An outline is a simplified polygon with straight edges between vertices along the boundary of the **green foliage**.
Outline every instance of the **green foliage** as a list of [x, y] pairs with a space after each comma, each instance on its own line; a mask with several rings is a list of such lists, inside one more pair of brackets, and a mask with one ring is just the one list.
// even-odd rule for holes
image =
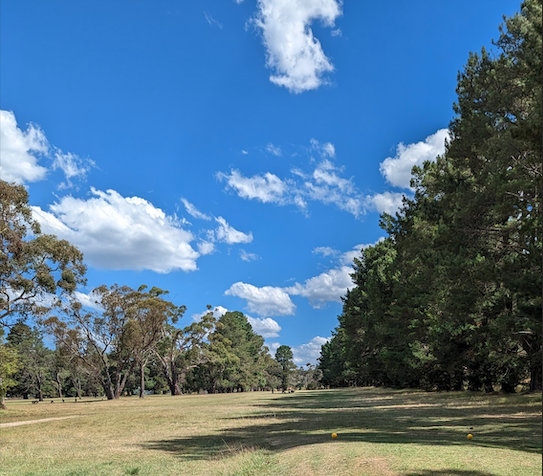
[[281, 345], [276, 349], [275, 359], [281, 367], [281, 386], [283, 390], [287, 389], [289, 385], [289, 378], [291, 373], [296, 367], [293, 362], [293, 355], [292, 350], [289, 346]]
[[66, 240], [60, 240], [55, 236], [41, 234], [39, 225], [32, 217], [32, 212], [28, 202], [28, 193], [22, 185], [10, 184], [0, 179], [0, 325], [8, 326], [13, 318], [19, 319], [31, 315], [43, 314], [60, 301], [53, 298], [72, 293], [78, 284], [84, 284], [86, 267], [83, 263], [83, 254]]
[[347, 294], [338, 328], [332, 340], [323, 347], [320, 365], [327, 385], [366, 384], [450, 390], [461, 390], [467, 382], [469, 389], [493, 391], [494, 385], [500, 385], [503, 391], [512, 393], [518, 383], [530, 376], [531, 389], [541, 389], [541, 195], [542, 183], [541, 154], [541, 2], [530, 0], [523, 3], [521, 13], [507, 20], [495, 45], [498, 53], [472, 53], [458, 79], [456, 114], [450, 125], [451, 138], [444, 156], [413, 169], [414, 199], [406, 199], [400, 213], [395, 216], [382, 215], [382, 226], [390, 235], [385, 241], [363, 250], [360, 260], [355, 258], [353, 280], [357, 286]]

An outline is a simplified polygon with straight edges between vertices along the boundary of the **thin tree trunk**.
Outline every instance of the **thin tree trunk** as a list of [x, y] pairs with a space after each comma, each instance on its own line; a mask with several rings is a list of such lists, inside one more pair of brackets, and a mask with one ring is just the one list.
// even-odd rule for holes
[[145, 362], [142, 360], [140, 364], [140, 393], [139, 398], [144, 398], [145, 394], [145, 372], [144, 374], [145, 368]]
[[60, 379], [60, 375], [57, 371], [56, 376], [56, 380], [58, 388], [59, 398], [62, 399], [63, 397], [61, 380]]
[[43, 401], [42, 384], [39, 374], [37, 376], [37, 381], [38, 395], [38, 399], [40, 402]]

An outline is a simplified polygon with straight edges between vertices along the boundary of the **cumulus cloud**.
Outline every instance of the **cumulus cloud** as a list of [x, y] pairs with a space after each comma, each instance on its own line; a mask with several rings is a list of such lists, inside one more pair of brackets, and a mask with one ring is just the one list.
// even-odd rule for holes
[[302, 366], [308, 363], [312, 364], [316, 364], [321, 352], [321, 347], [331, 339], [318, 336], [316, 336], [307, 343], [301, 345], [297, 347], [292, 348], [293, 354], [293, 360], [296, 365]]
[[243, 282], [236, 282], [225, 293], [225, 295], [234, 296], [247, 300], [247, 308], [249, 312], [253, 312], [264, 317], [290, 315], [294, 314], [295, 306], [288, 294], [285, 290], [279, 287], [265, 286], [260, 288]]
[[396, 155], [385, 159], [380, 165], [380, 172], [385, 178], [387, 182], [394, 186], [404, 188], [410, 188], [411, 170], [415, 165], [420, 166], [426, 161], [434, 161], [439, 156], [444, 154], [445, 150], [445, 141], [450, 138], [448, 129], [441, 129], [429, 136], [423, 141], [406, 145], [401, 143], [397, 146]]
[[249, 243], [253, 241], [253, 236], [251, 231], [249, 234], [247, 234], [237, 230], [227, 223], [223, 217], [214, 218], [219, 225], [215, 232], [215, 236], [216, 240], [230, 244], [245, 243]]
[[207, 255], [213, 253], [215, 250], [215, 246], [213, 242], [207, 241], [201, 241], [196, 245], [198, 246], [198, 250], [201, 255]]
[[307, 298], [311, 306], [318, 308], [323, 307], [326, 302], [341, 302], [341, 297], [345, 296], [346, 292], [354, 287], [350, 274], [354, 271], [350, 266], [340, 266], [342, 267], [332, 269], [319, 275], [306, 280], [304, 284], [297, 283], [293, 286], [285, 289], [291, 295], [299, 295]]
[[209, 221], [211, 218], [210, 216], [205, 214], [201, 212], [191, 203], [187, 200], [183, 198], [181, 200], [187, 212], [188, 213], [195, 218]]
[[60, 169], [65, 174], [66, 182], [59, 183], [59, 188], [67, 188], [73, 185], [72, 178], [84, 179], [91, 168], [95, 166], [94, 162], [89, 159], [84, 159], [70, 152], [65, 153], [61, 149], [50, 145], [43, 131], [36, 124], [29, 124], [25, 132], [18, 127], [16, 118], [12, 111], [0, 110], [0, 155], [2, 159], [0, 165], [0, 176], [3, 180], [20, 184], [39, 181], [46, 177], [49, 168], [37, 163], [42, 159], [46, 158], [50, 161], [52, 170]]
[[275, 175], [268, 172], [263, 175], [256, 175], [252, 177], [244, 177], [238, 170], [232, 169], [229, 175], [220, 172], [216, 174], [217, 179], [221, 181], [226, 181], [228, 188], [234, 190], [241, 198], [258, 200], [264, 203], [271, 203], [269, 202], [281, 203], [285, 200], [284, 196], [288, 189], [288, 185]]
[[402, 205], [403, 201], [404, 194], [400, 193], [392, 192], [383, 192], [385, 193], [376, 194], [366, 197], [368, 207], [372, 208], [376, 211], [380, 213], [385, 213], [393, 215], [398, 212]]
[[124, 197], [114, 190], [104, 192], [91, 188], [92, 197], [86, 200], [65, 196], [58, 202], [50, 206], [50, 212], [45, 211], [38, 207], [32, 207], [34, 216], [41, 225], [43, 232], [55, 234], [73, 243], [83, 251], [86, 260], [95, 268], [118, 270], [150, 270], [162, 273], [167, 273], [174, 270], [192, 271], [197, 269], [196, 261], [199, 255], [189, 244], [194, 238], [190, 232], [181, 228], [180, 223], [175, 217], [169, 216], [146, 200], [139, 197]]
[[278, 337], [281, 330], [281, 328], [278, 323], [274, 320], [270, 318], [254, 318], [246, 315], [248, 321], [251, 325], [255, 333], [260, 335], [265, 338]]
[[[219, 318], [225, 314], [228, 310], [229, 309], [222, 307], [224, 306], [216, 306], [215, 308], [211, 309], [211, 313], [212, 311], [214, 317], [218, 319]], [[193, 321], [197, 322], [201, 320], [201, 318], [207, 314], [208, 314], [209, 310], [206, 309], [205, 311], [198, 313], [193, 314], [192, 317]]]
[[258, 0], [258, 12], [254, 20], [255, 25], [261, 30], [265, 47], [267, 51], [267, 66], [275, 72], [270, 77], [270, 81], [277, 85], [286, 87], [289, 91], [297, 93], [318, 88], [322, 84], [326, 82], [324, 75], [329, 72], [333, 71], [334, 67], [323, 51], [321, 44], [314, 36], [310, 26], [313, 21], [320, 20], [326, 27], [333, 27], [337, 17], [341, 15], [341, 2], [334, 0]]
[[37, 125], [30, 124], [24, 132], [18, 127], [16, 118], [13, 112], [4, 110], [0, 110], [0, 154], [1, 158], [0, 169], [0, 175], [3, 180], [9, 182], [15, 182], [19, 184], [38, 181], [44, 179], [47, 173], [46, 167], [38, 164], [40, 158], [47, 154], [49, 149], [49, 145], [44, 133]]

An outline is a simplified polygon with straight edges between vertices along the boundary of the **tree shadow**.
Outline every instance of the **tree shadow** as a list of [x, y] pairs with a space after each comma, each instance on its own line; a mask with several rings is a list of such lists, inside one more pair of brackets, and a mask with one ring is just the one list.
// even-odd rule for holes
[[447, 470], [426, 470], [408, 473], [403, 474], [402, 476], [494, 476], [494, 474], [486, 472], [468, 470], [470, 471], [449, 469]]
[[[258, 410], [247, 416], [222, 418], [230, 423], [228, 427], [213, 434], [192, 436], [188, 435], [168, 440], [150, 441], [143, 445], [147, 449], [171, 452], [187, 460], [209, 459], [230, 456], [238, 452], [250, 449], [258, 449], [264, 452], [277, 453], [296, 447], [331, 442], [331, 432], [338, 432], [338, 441], [361, 442], [379, 444], [415, 444], [435, 446], [472, 445], [483, 447], [509, 449], [531, 453], [541, 453], [541, 421], [537, 418], [523, 416], [522, 412], [533, 411], [533, 407], [503, 403], [498, 400], [491, 403], [477, 404], [457, 398], [428, 394], [399, 393], [394, 395], [369, 389], [360, 391], [315, 392], [271, 398], [265, 403], [252, 406]], [[461, 475], [477, 473], [452, 470], [441, 474]], [[471, 432], [475, 437], [470, 441], [465, 437]], [[481, 472], [478, 476], [493, 476]], [[421, 474], [439, 474], [434, 472]]]

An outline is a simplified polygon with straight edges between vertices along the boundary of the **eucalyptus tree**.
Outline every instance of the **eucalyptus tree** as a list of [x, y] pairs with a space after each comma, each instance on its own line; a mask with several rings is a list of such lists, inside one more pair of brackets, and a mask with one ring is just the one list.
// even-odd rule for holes
[[83, 262], [83, 254], [66, 240], [59, 240], [56, 236], [42, 234], [38, 223], [34, 218], [27, 191], [22, 185], [13, 184], [0, 180], [0, 325], [8, 327], [18, 320], [31, 315], [43, 314], [58, 302], [61, 296], [71, 294], [79, 284], [84, 284], [86, 268]]
[[[209, 311], [200, 320], [182, 328], [177, 327], [172, 324], [165, 324], [162, 329], [160, 339], [153, 349], [154, 358], [158, 361], [163, 376], [166, 381], [172, 395], [182, 395], [181, 387], [185, 380], [189, 371], [209, 361], [208, 338], [216, 323], [216, 319], [208, 306]], [[180, 311], [179, 317], [184, 311], [184, 306]]]

